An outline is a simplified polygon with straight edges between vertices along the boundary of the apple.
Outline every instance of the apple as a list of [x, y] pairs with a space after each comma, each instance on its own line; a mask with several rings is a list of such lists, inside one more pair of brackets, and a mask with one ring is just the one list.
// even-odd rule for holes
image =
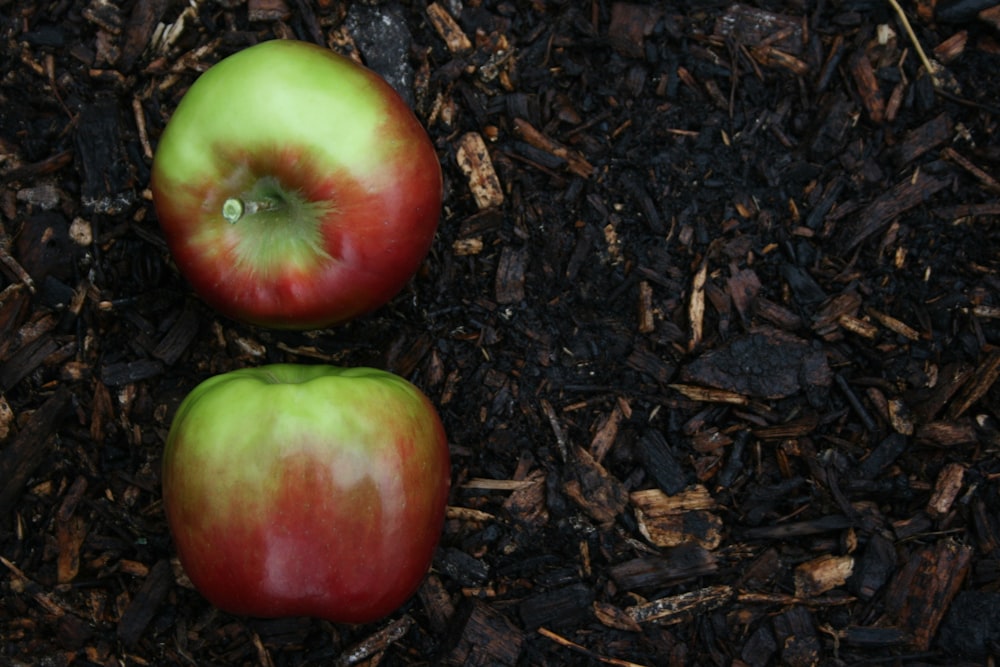
[[392, 613], [414, 593], [427, 571], [441, 534], [450, 482], [449, 454], [445, 433], [434, 406], [420, 390], [402, 378], [381, 370], [320, 365], [279, 364], [238, 370], [211, 377], [196, 387], [181, 403], [171, 425], [163, 457], [162, 486], [166, 518], [182, 566], [196, 589], [216, 607], [235, 614], [259, 617], [307, 616], [347, 623], [371, 622]]
[[396, 295], [413, 275], [430, 248], [441, 210], [442, 174], [434, 147], [422, 126], [400, 95], [377, 74], [327, 49], [306, 42], [279, 39], [258, 44], [221, 60], [199, 77], [182, 98], [160, 138], [152, 165], [151, 189], [158, 220], [177, 266], [203, 300], [228, 317], [271, 328], [310, 329], [326, 327], [374, 310]]

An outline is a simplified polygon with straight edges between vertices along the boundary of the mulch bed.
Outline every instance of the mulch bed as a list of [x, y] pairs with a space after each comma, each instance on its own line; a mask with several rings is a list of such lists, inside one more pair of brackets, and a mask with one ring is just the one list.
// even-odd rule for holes
[[[756, 4], [450, 0], [429, 4], [283, 0], [35, 2], [0, 0], [0, 661], [7, 665], [759, 665], [977, 664], [1000, 651], [1000, 254], [1000, 5], [975, 0], [904, 2], [905, 22], [889, 2], [777, 0]], [[445, 176], [445, 207], [433, 252], [405, 291], [379, 312], [337, 329], [302, 333], [270, 332], [222, 319], [194, 298], [166, 253], [147, 190], [152, 151], [170, 113], [196, 76], [225, 55], [274, 36], [304, 38], [357, 56], [406, 91], [439, 150]], [[418, 596], [385, 621], [355, 628], [306, 619], [250, 620], [214, 611], [187, 583], [172, 551], [159, 496], [159, 460], [172, 413], [186, 392], [213, 373], [275, 361], [378, 366], [410, 378], [438, 404], [452, 444], [453, 488], [441, 548]]]

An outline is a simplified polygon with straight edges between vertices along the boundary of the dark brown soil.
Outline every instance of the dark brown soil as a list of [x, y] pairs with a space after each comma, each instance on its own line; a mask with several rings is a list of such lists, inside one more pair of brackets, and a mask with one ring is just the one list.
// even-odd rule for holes
[[[976, 0], [902, 2], [912, 34], [888, 1], [778, 0], [749, 5], [715, 1], [641, 4], [548, 0], [354, 4], [329, 0], [0, 1], [0, 663], [12, 665], [737, 665], [982, 664], [1000, 651], [1000, 213], [1000, 6]], [[372, 315], [328, 332], [276, 333], [222, 319], [195, 298], [165, 251], [147, 189], [153, 148], [174, 107], [199, 73], [229, 53], [274, 37], [306, 39], [357, 55], [407, 93], [439, 150], [447, 196], [438, 238], [420, 273], [392, 303]], [[174, 409], [189, 389], [213, 373], [275, 361], [378, 366], [406, 376], [428, 393], [442, 413], [453, 451], [453, 492], [439, 554], [418, 596], [383, 622], [351, 628], [308, 619], [250, 620], [215, 611], [185, 582], [163, 520], [158, 463]], [[940, 64], [936, 78], [927, 75], [921, 53]]]

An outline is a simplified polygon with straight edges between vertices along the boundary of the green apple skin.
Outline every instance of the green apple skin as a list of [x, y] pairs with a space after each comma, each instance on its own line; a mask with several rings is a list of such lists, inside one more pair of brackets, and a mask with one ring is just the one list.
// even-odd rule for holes
[[259, 617], [309, 616], [347, 624], [376, 621], [397, 609], [414, 593], [428, 570], [442, 530], [450, 480], [449, 454], [445, 433], [435, 409], [422, 392], [399, 376], [369, 368], [347, 369], [322, 365], [279, 364], [235, 371], [209, 378], [184, 398], [173, 420], [163, 458], [163, 498], [167, 520], [182, 566], [198, 591], [218, 608], [235, 614]]
[[433, 143], [403, 99], [379, 75], [327, 49], [306, 42], [277, 40], [258, 44], [223, 59], [199, 77], [184, 96], [160, 137], [152, 165], [151, 189], [159, 223], [178, 268], [205, 302], [229, 317], [270, 328], [315, 329], [343, 322], [378, 308], [399, 292], [416, 271], [431, 246], [441, 211], [442, 175]]

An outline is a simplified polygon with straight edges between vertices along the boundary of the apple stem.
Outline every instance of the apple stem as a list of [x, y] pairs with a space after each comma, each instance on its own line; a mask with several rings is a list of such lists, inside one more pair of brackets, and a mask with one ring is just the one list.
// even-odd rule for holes
[[274, 208], [274, 202], [267, 200], [260, 201], [254, 200], [244, 201], [243, 199], [235, 198], [228, 198], [224, 203], [222, 209], [222, 215], [230, 224], [234, 224], [247, 215], [252, 215], [261, 210], [268, 210]]

